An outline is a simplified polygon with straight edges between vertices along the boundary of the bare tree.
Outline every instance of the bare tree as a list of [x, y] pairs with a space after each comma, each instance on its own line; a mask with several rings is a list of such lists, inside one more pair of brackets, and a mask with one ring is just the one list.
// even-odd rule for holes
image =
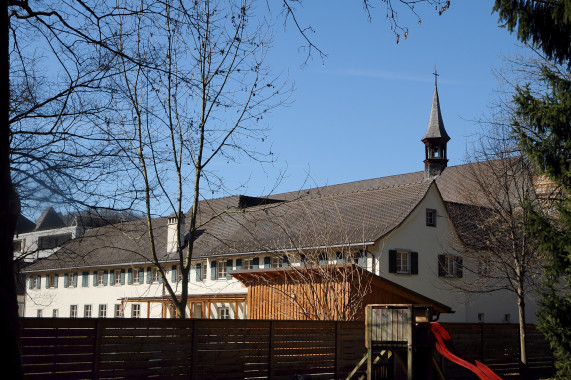
[[[464, 259], [462, 263], [443, 257], [439, 262], [439, 274], [449, 287], [468, 293], [483, 294], [500, 291], [512, 292], [517, 303], [520, 343], [521, 363], [527, 364], [526, 343], [526, 300], [537, 291], [541, 267], [539, 258], [533, 245], [533, 237], [528, 235], [525, 230], [526, 212], [524, 206], [529, 201], [539, 207], [536, 191], [537, 179], [533, 165], [523, 156], [519, 154], [518, 148], [511, 136], [509, 126], [496, 120], [486, 136], [482, 137], [479, 148], [472, 157], [475, 163], [467, 166], [463, 183], [465, 204], [453, 203], [447, 205], [450, 215], [455, 224], [461, 243], [451, 243], [455, 250], [462, 253]], [[455, 278], [455, 266], [465, 274], [462, 278]], [[450, 241], [457, 242], [456, 238]]]
[[[217, 161], [238, 159], [244, 156], [256, 160], [271, 160], [271, 154], [261, 154], [248, 144], [247, 140], [259, 141], [264, 139], [264, 118], [268, 111], [280, 104], [289, 92], [264, 66], [264, 60], [270, 41], [267, 26], [253, 18], [252, 1], [225, 2], [209, 1], [198, 2], [188, 8], [180, 1], [167, 1], [153, 6], [148, 12], [135, 19], [124, 19], [116, 26], [121, 32], [117, 43], [124, 54], [117, 57], [116, 67], [120, 69], [121, 80], [116, 80], [117, 106], [122, 112], [114, 122], [117, 128], [112, 136], [126, 158], [125, 170], [134, 186], [133, 194], [141, 194], [147, 223], [152, 260], [160, 274], [165, 288], [181, 318], [185, 318], [188, 293], [188, 279], [194, 251], [194, 243], [201, 225], [198, 221], [199, 205], [203, 192], [224, 189], [225, 182], [207, 169]], [[157, 246], [154, 231], [156, 209], [170, 213], [169, 222], [176, 225], [176, 244], [169, 247]], [[177, 260], [181, 272], [180, 293], [167, 280], [165, 262], [168, 258]], [[126, 57], [135, 57], [144, 64], [134, 65]], [[192, 205], [186, 216], [184, 206]]]

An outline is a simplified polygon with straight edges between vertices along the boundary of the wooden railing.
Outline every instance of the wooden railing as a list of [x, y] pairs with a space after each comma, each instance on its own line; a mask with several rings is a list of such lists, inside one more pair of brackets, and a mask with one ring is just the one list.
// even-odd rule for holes
[[[169, 379], [247, 379], [252, 378], [291, 379], [296, 375], [310, 375], [305, 378], [344, 379], [365, 354], [365, 331], [363, 322], [280, 321], [236, 320], [112, 319], [45, 319], [27, 318], [22, 320], [22, 342], [23, 362], [26, 378], [57, 379], [145, 378], [150, 377]], [[459, 351], [468, 356], [481, 360], [501, 375], [518, 372], [518, 326], [511, 324], [455, 324], [447, 323], [443, 326], [449, 331]], [[543, 336], [530, 324], [528, 330], [528, 352], [530, 366], [537, 371], [550, 372], [552, 368], [551, 354]], [[445, 361], [441, 364], [447, 378], [470, 378], [461, 368]]]

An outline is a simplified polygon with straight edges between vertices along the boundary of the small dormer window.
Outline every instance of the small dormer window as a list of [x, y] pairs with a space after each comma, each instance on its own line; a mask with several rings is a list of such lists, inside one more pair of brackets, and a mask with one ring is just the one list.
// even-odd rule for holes
[[434, 209], [426, 209], [426, 226], [436, 227], [434, 226], [436, 226], [436, 215], [437, 217], [436, 210]]

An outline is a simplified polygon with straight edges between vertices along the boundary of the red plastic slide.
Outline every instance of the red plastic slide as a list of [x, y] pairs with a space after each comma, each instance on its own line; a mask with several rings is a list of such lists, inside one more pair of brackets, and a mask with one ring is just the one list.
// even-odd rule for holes
[[478, 361], [468, 358], [457, 351], [451, 338], [450, 334], [446, 331], [442, 325], [436, 322], [429, 323], [426, 324], [434, 336], [435, 340], [434, 344], [437, 351], [443, 356], [449, 360], [468, 369], [477, 375], [481, 380], [502, 380], [499, 376], [492, 371], [489, 367]]

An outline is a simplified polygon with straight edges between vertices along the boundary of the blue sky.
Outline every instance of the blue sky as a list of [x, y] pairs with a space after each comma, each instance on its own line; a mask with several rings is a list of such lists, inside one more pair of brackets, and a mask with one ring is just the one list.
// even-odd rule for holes
[[[497, 14], [491, 14], [493, 1], [452, 1], [451, 7], [440, 17], [432, 7], [417, 7], [423, 23], [418, 25], [416, 18], [403, 12], [401, 22], [409, 26], [408, 38], [397, 45], [380, 6], [369, 23], [359, 1], [305, 1], [296, 13], [301, 24], [314, 27], [313, 40], [328, 56], [323, 63], [317, 55], [304, 66], [305, 53], [298, 49], [304, 42], [291, 23], [284, 31], [281, 19], [276, 21], [274, 44], [267, 62], [274, 71], [285, 73], [296, 86], [290, 104], [275, 111], [265, 120], [270, 129], [267, 141], [259, 147], [261, 151], [273, 150], [277, 161], [270, 166], [244, 160], [236, 164], [224, 165], [216, 170], [226, 180], [230, 188], [246, 181], [246, 186], [234, 189], [235, 194], [262, 195], [271, 191], [280, 171], [286, 172], [275, 192], [293, 191], [302, 188], [334, 184], [423, 170], [424, 149], [420, 141], [427, 126], [434, 86], [434, 64], [439, 72], [438, 87], [445, 126], [452, 139], [448, 144], [449, 166], [465, 163], [466, 152], [481, 127], [474, 121], [488, 114], [488, 105], [494, 100], [498, 82], [492, 70], [501, 66], [501, 55], [509, 56], [519, 51], [515, 37], [497, 25]], [[303, 184], [308, 174], [312, 177], [309, 183]]]

